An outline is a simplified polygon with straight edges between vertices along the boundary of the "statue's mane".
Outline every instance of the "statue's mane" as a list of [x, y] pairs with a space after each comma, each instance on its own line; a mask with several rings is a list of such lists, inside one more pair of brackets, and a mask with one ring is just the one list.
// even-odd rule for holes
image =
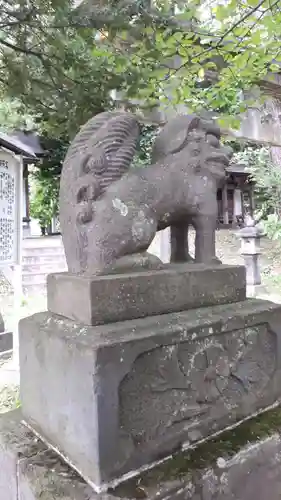
[[77, 178], [86, 175], [90, 174], [95, 178], [99, 185], [99, 196], [105, 191], [110, 184], [116, 181], [124, 175], [129, 168], [134, 156], [139, 135], [139, 126], [137, 118], [132, 114], [119, 111], [111, 111], [101, 113], [90, 119], [80, 130], [72, 142], [67, 153], [64, 164], [64, 171], [67, 176], [67, 164], [72, 169], [75, 164]]

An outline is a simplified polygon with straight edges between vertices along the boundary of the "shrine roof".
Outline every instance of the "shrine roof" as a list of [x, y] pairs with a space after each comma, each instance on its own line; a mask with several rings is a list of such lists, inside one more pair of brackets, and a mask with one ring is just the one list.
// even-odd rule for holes
[[230, 173], [242, 174], [246, 174], [250, 173], [247, 171], [247, 166], [248, 165], [244, 164], [232, 163], [234, 164], [230, 164], [226, 169], [226, 171]]
[[16, 132], [12, 134], [6, 134], [0, 131], [0, 146], [4, 147], [9, 150], [16, 154], [24, 155], [22, 156], [27, 159], [31, 159], [35, 162], [40, 157], [44, 155], [44, 150], [41, 148], [38, 136], [34, 134], [21, 132]]

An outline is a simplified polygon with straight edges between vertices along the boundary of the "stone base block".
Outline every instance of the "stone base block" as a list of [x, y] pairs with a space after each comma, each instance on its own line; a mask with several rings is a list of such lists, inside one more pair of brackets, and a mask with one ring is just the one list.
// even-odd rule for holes
[[3, 317], [2, 316], [0, 312], [0, 333], [4, 332], [5, 329]]
[[281, 482], [281, 440], [279, 431], [281, 424], [281, 413], [279, 409], [264, 414], [243, 424], [239, 428], [222, 434], [219, 438], [203, 444], [193, 451], [177, 453], [174, 457], [151, 470], [142, 473], [139, 477], [130, 479], [106, 493], [97, 493], [56, 454], [37, 438], [22, 424], [20, 410], [0, 416], [0, 500], [135, 500], [139, 499], [154, 500], [280, 500]]
[[5, 331], [5, 327], [3, 318], [0, 312], [0, 356], [10, 351], [12, 351], [13, 347], [13, 334], [14, 333]]
[[126, 274], [110, 275], [87, 278], [66, 273], [61, 273], [49, 275], [47, 283], [48, 293], [48, 307], [49, 311], [88, 325], [94, 325], [174, 312], [183, 311], [188, 309], [242, 301], [246, 298], [246, 289], [245, 268], [241, 266], [232, 266], [218, 265], [211, 267], [195, 264], [169, 266], [166, 270], [145, 271]]
[[13, 333], [11, 332], [3, 332], [1, 333], [0, 334], [0, 356], [4, 354], [13, 350]]
[[49, 450], [43, 442], [36, 438], [32, 432], [22, 423], [21, 411], [17, 410], [0, 416], [0, 500], [94, 500], [96, 499], [91, 488], [61, 459], [53, 451]]
[[20, 336], [21, 396], [23, 415], [27, 422], [68, 460], [97, 491], [106, 487], [117, 479], [165, 457], [182, 447], [186, 447], [222, 430], [279, 401], [281, 394], [281, 305], [252, 299], [238, 303], [199, 309], [94, 327], [82, 325], [62, 317], [46, 313], [37, 314], [20, 322]]

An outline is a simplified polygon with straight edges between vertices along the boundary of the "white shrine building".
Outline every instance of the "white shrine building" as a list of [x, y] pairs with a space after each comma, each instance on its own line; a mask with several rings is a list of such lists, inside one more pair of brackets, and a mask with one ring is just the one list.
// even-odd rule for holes
[[[38, 162], [44, 155], [44, 150], [40, 147], [39, 137], [33, 133], [16, 132], [12, 134], [7, 134], [0, 132], [0, 151], [9, 153], [14, 155], [20, 159], [22, 164], [22, 180], [21, 184], [22, 194], [21, 198], [22, 202], [21, 212], [22, 214], [23, 237], [30, 236], [30, 225], [29, 202], [29, 185], [28, 178], [30, 166]], [[0, 199], [1, 197], [1, 184], [0, 186]], [[0, 174], [0, 180], [1, 178], [1, 172]]]

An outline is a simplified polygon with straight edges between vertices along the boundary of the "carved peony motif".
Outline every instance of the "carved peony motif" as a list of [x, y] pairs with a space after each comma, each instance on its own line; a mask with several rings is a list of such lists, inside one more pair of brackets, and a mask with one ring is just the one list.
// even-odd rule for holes
[[197, 426], [212, 421], [216, 422], [232, 409], [239, 415], [247, 401], [258, 401], [266, 392], [267, 385], [276, 372], [276, 335], [264, 324], [223, 334], [156, 348], [139, 356], [135, 361], [131, 370], [122, 381], [119, 388], [120, 404], [120, 425], [122, 430], [130, 434], [136, 444], [155, 439], [169, 432], [192, 429]]

